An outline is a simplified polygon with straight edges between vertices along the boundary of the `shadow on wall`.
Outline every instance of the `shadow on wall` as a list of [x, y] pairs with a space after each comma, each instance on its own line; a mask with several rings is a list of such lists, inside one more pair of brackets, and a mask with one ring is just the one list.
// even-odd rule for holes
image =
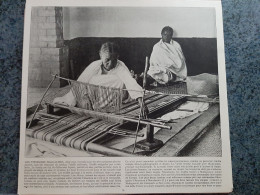
[[[65, 43], [69, 48], [70, 75], [68, 76], [72, 79], [77, 79], [83, 70], [92, 62], [99, 59], [99, 50], [102, 44], [109, 41], [116, 42], [120, 47], [120, 54], [119, 59], [125, 63], [130, 70], [134, 70], [137, 74], [143, 72], [145, 64], [145, 58], [146, 56], [150, 57], [152, 50], [153, 46], [161, 39], [157, 38], [98, 38], [81, 37], [70, 40], [66, 40]], [[175, 38], [174, 40], [178, 42], [181, 46], [185, 57], [189, 76], [197, 75], [201, 73], [209, 73], [216, 74], [218, 73], [217, 56], [217, 42], [216, 38]]]

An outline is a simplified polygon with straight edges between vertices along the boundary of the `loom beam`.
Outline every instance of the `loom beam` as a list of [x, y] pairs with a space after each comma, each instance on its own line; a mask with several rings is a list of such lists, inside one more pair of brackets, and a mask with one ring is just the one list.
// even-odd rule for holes
[[[102, 113], [90, 110], [83, 109], [81, 108], [66, 106], [58, 104], [53, 104], [47, 103], [47, 107], [56, 107], [66, 109], [73, 111], [78, 111], [75, 113], [79, 112], [88, 116], [99, 118], [104, 120], [108, 120], [112, 122], [121, 123], [125, 122], [126, 121], [138, 123], [138, 119], [125, 116], [116, 115], [109, 113]], [[153, 121], [142, 120], [141, 118], [140, 123], [143, 124], [148, 125], [152, 125], [156, 127], [162, 128], [170, 130], [172, 128], [169, 126], [151, 122]], [[52, 110], [54, 109], [50, 109], [48, 110]], [[53, 113], [49, 113], [47, 114], [51, 114]]]
[[86, 145], [86, 149], [89, 153], [90, 152], [101, 154], [106, 156], [123, 157], [134, 157], [138, 156], [138, 155], [128, 152], [112, 148], [108, 147], [105, 147], [101, 145], [91, 142]]

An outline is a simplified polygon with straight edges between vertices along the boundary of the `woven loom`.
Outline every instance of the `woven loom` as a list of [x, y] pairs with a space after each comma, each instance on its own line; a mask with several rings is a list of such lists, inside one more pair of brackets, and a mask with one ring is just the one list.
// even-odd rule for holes
[[[79, 109], [85, 111], [85, 113], [81, 112], [77, 110], [79, 108], [68, 108], [73, 112], [77, 111], [77, 114], [73, 113], [68, 114], [57, 118], [47, 117], [48, 118], [38, 117], [42, 115], [39, 112], [37, 119], [42, 121], [44, 125], [37, 127], [32, 128], [27, 130], [27, 136], [42, 140], [77, 149], [82, 150], [87, 150], [87, 144], [107, 135], [108, 134], [113, 135], [133, 137], [135, 132], [129, 130], [125, 130], [119, 131], [122, 124], [125, 124], [124, 116], [134, 117], [138, 115], [139, 111], [139, 106], [134, 102], [130, 102], [122, 106], [121, 111], [124, 115], [114, 118], [108, 114], [102, 113], [94, 112], [94, 115], [89, 114], [90, 112], [83, 109]], [[150, 112], [149, 116], [155, 116], [164, 111], [175, 108], [183, 103], [184, 99], [180, 96], [174, 98], [170, 96], [166, 95], [154, 94], [147, 94], [144, 98]]]
[[[34, 138], [81, 150], [87, 150], [87, 145], [108, 134], [133, 137], [140, 136], [128, 130], [123, 131], [120, 127], [128, 121], [136, 122], [138, 119], [140, 108], [138, 104], [135, 100], [125, 103], [123, 103], [123, 96], [125, 91], [121, 89], [111, 88], [78, 82], [67, 79], [70, 85], [62, 90], [58, 91], [54, 96], [49, 95], [44, 98], [42, 102], [52, 107], [64, 108], [72, 112], [66, 115], [51, 117], [56, 113], [51, 113], [44, 116], [39, 113], [37, 115], [37, 120], [43, 121], [43, 125], [29, 129], [27, 129], [27, 135]], [[175, 109], [184, 102], [187, 100], [184, 96], [178, 95], [173, 96], [171, 95], [159, 94], [147, 92], [143, 97], [145, 104], [148, 108], [150, 118], [157, 117], [163, 113]], [[68, 92], [71, 91], [76, 99], [77, 105], [76, 107], [52, 104], [54, 98], [65, 95], [64, 91]], [[150, 122], [145, 122], [142, 124], [146, 124]], [[161, 128], [166, 128], [165, 126]]]

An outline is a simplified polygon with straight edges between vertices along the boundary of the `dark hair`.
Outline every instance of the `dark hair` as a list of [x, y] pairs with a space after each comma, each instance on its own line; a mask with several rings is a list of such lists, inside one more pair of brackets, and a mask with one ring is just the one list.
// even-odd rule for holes
[[115, 54], [119, 55], [119, 47], [116, 43], [112, 42], [107, 42], [103, 44], [102, 45], [100, 50], [100, 54], [104, 53], [108, 53]]
[[162, 29], [161, 34], [163, 34], [163, 32], [167, 31], [171, 32], [172, 36], [173, 34], [173, 30], [170, 26], [166, 26]]

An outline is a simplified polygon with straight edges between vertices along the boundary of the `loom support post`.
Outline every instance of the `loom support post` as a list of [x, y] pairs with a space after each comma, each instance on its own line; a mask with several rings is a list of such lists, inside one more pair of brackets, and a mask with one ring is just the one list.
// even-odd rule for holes
[[150, 142], [151, 144], [154, 140], [154, 135], [153, 137], [154, 131], [154, 127], [149, 124], [150, 125], [147, 125], [146, 129], [147, 127], [147, 137], [146, 141]]
[[160, 140], [154, 138], [154, 126], [150, 124], [149, 123], [146, 127], [147, 129], [147, 133], [146, 131], [147, 135], [146, 140], [143, 140], [137, 143], [136, 146], [137, 147], [143, 150], [148, 151], [153, 151], [157, 149], [158, 149], [163, 146], [163, 142]]
[[[153, 151], [157, 149], [158, 149], [163, 146], [163, 142], [161, 140], [155, 139], [154, 138], [154, 126], [151, 124], [147, 124], [146, 127], [147, 130], [146, 135], [146, 140], [143, 140], [136, 143], [136, 147], [146, 151]], [[146, 57], [145, 65], [144, 76], [143, 83], [144, 93], [145, 91], [148, 67], [148, 57]], [[143, 93], [142, 102], [144, 101], [144, 95]], [[139, 120], [138, 125], [140, 122], [140, 117]]]

